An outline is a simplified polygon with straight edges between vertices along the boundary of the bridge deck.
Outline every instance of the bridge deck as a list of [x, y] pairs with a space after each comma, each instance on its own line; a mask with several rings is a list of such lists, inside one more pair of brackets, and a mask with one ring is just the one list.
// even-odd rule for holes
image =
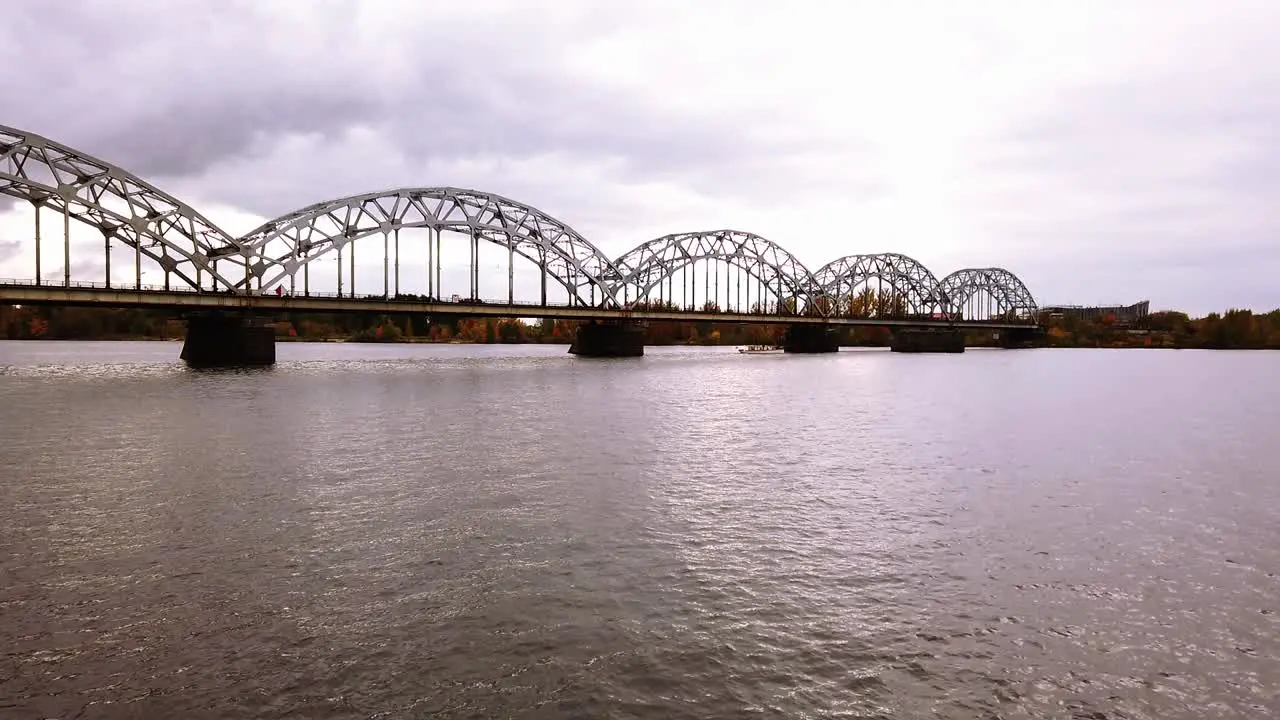
[[180, 311], [209, 310], [235, 310], [260, 312], [365, 313], [444, 315], [448, 314], [481, 317], [513, 317], [579, 320], [616, 320], [671, 321], [758, 324], [822, 324], [841, 326], [922, 327], [988, 329], [996, 330], [1034, 326], [1034, 322], [1014, 322], [990, 320], [902, 319], [800, 316], [722, 312], [607, 309], [585, 306], [454, 302], [389, 299], [379, 296], [368, 297], [247, 295], [208, 291], [116, 288], [96, 284], [46, 285], [0, 283], [0, 304], [60, 305], [158, 309]]

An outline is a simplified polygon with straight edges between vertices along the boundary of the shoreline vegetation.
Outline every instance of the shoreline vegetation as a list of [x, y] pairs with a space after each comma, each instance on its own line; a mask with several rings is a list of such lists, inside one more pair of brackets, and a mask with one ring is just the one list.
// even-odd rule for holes
[[[1108, 315], [1091, 320], [1069, 317], [1043, 317], [1046, 332], [1037, 347], [1129, 348], [1280, 349], [1280, 308], [1264, 314], [1238, 309], [1194, 319], [1178, 311], [1155, 312], [1127, 325]], [[579, 321], [545, 320], [529, 323], [513, 318], [470, 318], [458, 316], [394, 317], [371, 314], [292, 314], [273, 324], [279, 341], [373, 342], [377, 343], [570, 344]], [[0, 306], [0, 340], [182, 340], [185, 335], [185, 324], [169, 312], [152, 310], [23, 306]], [[738, 346], [775, 344], [781, 341], [786, 323], [762, 325], [719, 324], [700, 322], [650, 322], [646, 330], [646, 345]], [[892, 333], [884, 327], [840, 328], [842, 346], [887, 347]], [[999, 346], [999, 342], [990, 332], [968, 332], [965, 342], [968, 347]]]

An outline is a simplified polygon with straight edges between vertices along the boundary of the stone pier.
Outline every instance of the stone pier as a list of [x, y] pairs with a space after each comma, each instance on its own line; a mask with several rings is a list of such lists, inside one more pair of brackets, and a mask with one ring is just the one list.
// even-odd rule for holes
[[839, 348], [838, 338], [835, 329], [827, 325], [794, 323], [788, 326], [782, 344], [785, 353], [820, 353], [837, 352]]
[[193, 367], [227, 367], [271, 365], [275, 363], [275, 330], [245, 315], [237, 314], [209, 313], [187, 317], [187, 334], [180, 358]]
[[1031, 327], [999, 330], [997, 338], [1002, 348], [1011, 349], [1035, 347], [1043, 343], [1046, 335], [1043, 328], [1035, 326]]
[[909, 353], [963, 353], [965, 349], [965, 340], [963, 331], [956, 329], [921, 329], [899, 328], [893, 332], [890, 347], [892, 352]]
[[584, 357], [634, 357], [643, 356], [644, 348], [645, 328], [639, 323], [626, 321], [610, 322], [591, 322], [578, 326], [569, 353]]

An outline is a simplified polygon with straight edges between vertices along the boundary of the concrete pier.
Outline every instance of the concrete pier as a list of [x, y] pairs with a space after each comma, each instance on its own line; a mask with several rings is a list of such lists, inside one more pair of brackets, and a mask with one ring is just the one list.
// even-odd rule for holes
[[634, 357], [643, 356], [645, 331], [641, 324], [627, 321], [598, 323], [593, 321], [578, 327], [568, 353], [586, 357]]
[[193, 367], [226, 367], [271, 365], [275, 363], [275, 328], [256, 323], [252, 318], [238, 314], [213, 313], [187, 317], [187, 334], [180, 358]]
[[839, 344], [835, 329], [827, 325], [789, 324], [782, 344], [785, 353], [819, 353], [838, 352]]
[[959, 330], [935, 329], [898, 329], [893, 332], [890, 347], [892, 352], [909, 353], [963, 353], [965, 349], [965, 340], [963, 331]]
[[1006, 329], [998, 331], [998, 340], [1003, 348], [1012, 349], [1036, 347], [1044, 343], [1046, 335], [1043, 328], [1037, 327]]

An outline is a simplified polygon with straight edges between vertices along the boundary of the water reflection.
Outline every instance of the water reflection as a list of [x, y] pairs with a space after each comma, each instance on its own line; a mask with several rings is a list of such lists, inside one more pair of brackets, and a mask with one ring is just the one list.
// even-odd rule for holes
[[1273, 438], [1280, 429], [1280, 391], [1273, 354], [1072, 351], [976, 352], [942, 357], [859, 351], [819, 357], [743, 356], [727, 351], [660, 347], [634, 362], [580, 362], [557, 347], [282, 345], [275, 369], [194, 373], [176, 362], [176, 343], [0, 343], [0, 466], [10, 470], [0, 486], [0, 645], [0, 708], [29, 717], [123, 713], [144, 716], [642, 716], [1119, 717], [1138, 718], [1259, 717], [1276, 708], [1267, 681], [1280, 674], [1275, 606], [1280, 559]]

